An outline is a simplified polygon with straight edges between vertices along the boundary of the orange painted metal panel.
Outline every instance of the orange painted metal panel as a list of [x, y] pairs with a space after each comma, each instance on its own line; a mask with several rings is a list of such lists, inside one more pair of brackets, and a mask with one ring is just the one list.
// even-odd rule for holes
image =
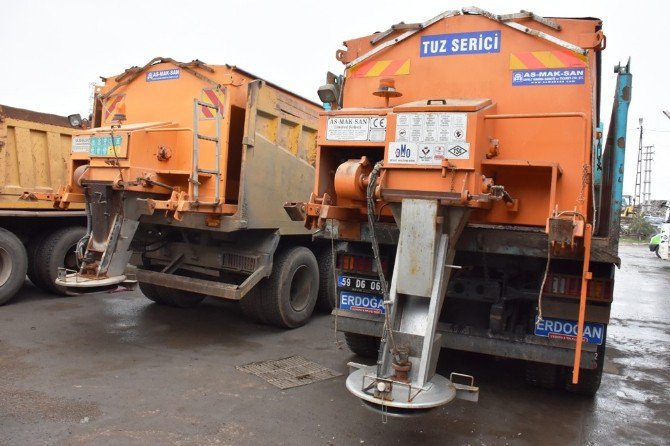
[[[256, 147], [251, 140], [256, 133], [268, 139], [274, 150], [279, 148], [300, 161], [284, 160], [281, 168], [290, 163], [300, 166], [290, 171], [292, 181], [311, 172], [315, 154], [315, 121], [319, 106], [233, 66], [225, 65], [206, 65], [202, 62], [180, 63], [170, 59], [157, 58], [142, 68], [132, 68], [117, 76], [108, 77], [96, 90], [96, 107], [94, 128], [76, 134], [86, 142], [83, 152], [73, 154], [73, 170], [88, 163], [90, 167], [84, 174], [86, 180], [110, 182], [118, 189], [154, 194], [156, 199], [169, 201], [164, 205], [171, 209], [175, 193], [191, 203], [193, 212], [228, 213], [237, 205], [243, 191], [250, 188], [241, 186], [242, 180], [258, 183], [258, 179], [243, 177], [242, 170], [250, 164], [246, 158], [250, 149], [257, 151], [256, 158], [260, 159], [265, 149]], [[82, 194], [82, 188], [74, 180], [65, 188], [72, 194]], [[218, 162], [216, 152], [217, 120], [220, 125]], [[197, 159], [194, 154], [197, 127]], [[67, 206], [67, 196], [59, 205]]]
[[[553, 207], [563, 210], [577, 210], [591, 217], [589, 179], [597, 85], [597, 49], [589, 48], [585, 57], [546, 40], [524, 33], [479, 15], [459, 15], [444, 18], [396, 44], [391, 45], [348, 69], [343, 92], [343, 109], [324, 114], [320, 123], [320, 154], [329, 154], [329, 147], [349, 147], [349, 156], [379, 154], [385, 162], [381, 183], [382, 199], [386, 190], [397, 194], [386, 193], [387, 200], [397, 200], [403, 193], [424, 191], [439, 194], [465, 190], [472, 195], [480, 194], [487, 184], [483, 176], [504, 187], [519, 204], [513, 207], [495, 201], [489, 208], [473, 202], [469, 205], [482, 208], [473, 213], [471, 221], [478, 223], [505, 224], [544, 227]], [[389, 153], [398, 146], [397, 121], [401, 113], [437, 113], [436, 100], [445, 100], [445, 111], [467, 113], [464, 143], [469, 144], [468, 160], [453, 156], [441, 165], [423, 165], [419, 162], [399, 163], [391, 162]], [[326, 138], [329, 116], [364, 116], [367, 108], [388, 118], [385, 141], [333, 141]], [[599, 19], [551, 19], [561, 26], [560, 32], [537, 22], [522, 22], [526, 25], [574, 45], [602, 42]], [[346, 41], [347, 50], [338, 51], [338, 58], [346, 64], [399, 36], [400, 30], [375, 44], [371, 43], [374, 35]], [[409, 61], [412, 71], [401, 76], [388, 74], [401, 96], [386, 98], [380, 93], [380, 77], [377, 72], [384, 72], [387, 61]], [[318, 171], [315, 192], [318, 196], [329, 190], [333, 206], [338, 204], [327, 176]], [[472, 98], [488, 99], [492, 105], [484, 109], [468, 108], [465, 103]], [[320, 170], [333, 171], [332, 159], [327, 156], [316, 166]], [[425, 151], [443, 149], [416, 138]], [[435, 136], [424, 125], [422, 138]], [[404, 105], [416, 101], [420, 103], [412, 108]], [[366, 215], [365, 204], [361, 203], [361, 215]]]

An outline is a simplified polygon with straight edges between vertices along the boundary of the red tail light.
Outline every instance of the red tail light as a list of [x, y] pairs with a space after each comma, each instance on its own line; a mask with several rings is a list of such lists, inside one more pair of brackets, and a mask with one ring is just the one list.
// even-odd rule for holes
[[[547, 278], [543, 292], [546, 295], [551, 295], [571, 297], [579, 297], [581, 289], [581, 276], [576, 276], [550, 273]], [[613, 279], [595, 278], [588, 282], [587, 295], [587, 299], [597, 300], [605, 302], [611, 302], [613, 297]]]
[[[377, 265], [373, 257], [363, 255], [343, 254], [339, 254], [337, 261], [337, 266], [339, 270], [368, 274], [377, 274]], [[385, 273], [388, 273], [388, 260], [382, 257], [382, 267]]]

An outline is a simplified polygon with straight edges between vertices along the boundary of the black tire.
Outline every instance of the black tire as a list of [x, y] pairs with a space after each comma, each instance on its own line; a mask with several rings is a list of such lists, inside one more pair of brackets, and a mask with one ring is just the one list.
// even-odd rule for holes
[[285, 250], [276, 255], [273, 264], [273, 270], [270, 276], [259, 284], [259, 295], [263, 318], [270, 324], [283, 328], [294, 328], [304, 325], [313, 313], [317, 298], [319, 283], [319, 268], [314, 254], [308, 249], [304, 247], [293, 247]]
[[525, 364], [525, 380], [527, 384], [537, 387], [548, 389], [555, 389], [558, 387], [560, 371], [562, 367], [554, 364], [541, 363], [528, 361]]
[[56, 285], [55, 281], [58, 275], [58, 269], [63, 267], [75, 270], [77, 269], [77, 264], [75, 250], [76, 245], [86, 233], [86, 228], [79, 226], [69, 226], [58, 229], [45, 237], [35, 254], [37, 258], [35, 261], [36, 280], [42, 285], [45, 290], [61, 296], [70, 296], [76, 294], [70, 292], [64, 287]]
[[318, 254], [319, 278], [319, 290], [317, 300], [317, 309], [322, 312], [331, 313], [333, 309], [337, 307], [337, 299], [336, 280], [333, 275], [334, 273], [333, 254], [331, 249], [324, 249]]
[[181, 308], [192, 308], [198, 305], [206, 296], [199, 294], [165, 287], [146, 283], [139, 282], [140, 291], [149, 299], [158, 304]]
[[202, 294], [192, 292], [157, 286], [160, 295], [164, 297], [168, 305], [180, 308], [193, 308], [199, 305], [206, 296]]
[[[147, 283], [137, 282], [141, 292], [149, 299], [158, 304], [182, 308], [191, 308], [197, 306], [206, 296], [206, 295], [185, 291]], [[152, 267], [149, 263], [145, 263], [139, 268], [149, 271], [156, 271], [160, 268]]]
[[37, 273], [37, 265], [40, 260], [38, 253], [46, 236], [50, 234], [48, 232], [40, 234], [36, 234], [32, 236], [26, 247], [26, 250], [28, 258], [28, 264], [27, 275], [31, 282], [37, 287], [43, 290], [47, 291], [46, 286]]
[[138, 282], [138, 286], [140, 290], [147, 298], [155, 303], [163, 305], [169, 305], [166, 299], [161, 294], [155, 285], [141, 282]]
[[25, 281], [28, 265], [28, 257], [23, 243], [12, 233], [0, 227], [0, 306], [11, 300], [19, 290]]
[[268, 322], [265, 317], [261, 303], [261, 300], [259, 290], [259, 285], [256, 288], [252, 290], [239, 301], [240, 307], [245, 317], [252, 321], [263, 324], [267, 324]]
[[657, 245], [654, 251], [656, 256], [660, 259], [661, 257], [659, 250], [660, 249], [660, 245]]
[[607, 326], [605, 326], [605, 331], [603, 335], [603, 343], [597, 348], [596, 369], [580, 369], [579, 374], [579, 379], [577, 384], [572, 384], [572, 367], [564, 367], [564, 387], [566, 391], [590, 397], [594, 397], [599, 389], [601, 383], [604, 366], [604, 362], [606, 346], [606, 342]]
[[351, 351], [357, 355], [366, 358], [377, 358], [380, 344], [380, 338], [373, 336], [344, 332], [346, 344]]

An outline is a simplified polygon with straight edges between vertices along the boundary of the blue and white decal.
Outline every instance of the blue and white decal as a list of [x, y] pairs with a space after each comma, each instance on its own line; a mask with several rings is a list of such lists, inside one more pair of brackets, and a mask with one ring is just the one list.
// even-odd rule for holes
[[527, 70], [517, 70], [513, 71], [512, 84], [514, 86], [558, 85], [565, 85], [584, 84], [585, 80], [585, 68], [566, 68], [564, 69], [549, 69]]
[[482, 31], [476, 32], [430, 35], [421, 37], [420, 50], [420, 57], [445, 56], [468, 54], [497, 53], [500, 52], [501, 42], [501, 31]]
[[174, 69], [152, 71], [146, 72], [146, 80], [147, 82], [177, 79], [180, 77], [180, 68], [174, 68]]
[[118, 135], [113, 137], [109, 136], [91, 136], [89, 142], [89, 154], [92, 156], [117, 156], [121, 154], [122, 148], [121, 146], [122, 142], [122, 137]]
[[[557, 339], [563, 339], [572, 341], [576, 341], [577, 331], [577, 322], [552, 318], [544, 318], [538, 322], [536, 317], [535, 331], [535, 335]], [[601, 345], [603, 341], [604, 333], [605, 328], [603, 324], [589, 322], [585, 322], [583, 333], [583, 341], [593, 344]]]
[[416, 143], [394, 142], [390, 142], [388, 150], [388, 163], [417, 163], [418, 146]]
[[383, 303], [383, 299], [381, 296], [368, 294], [345, 291], [340, 291], [340, 309], [375, 314], [384, 314], [385, 312]]

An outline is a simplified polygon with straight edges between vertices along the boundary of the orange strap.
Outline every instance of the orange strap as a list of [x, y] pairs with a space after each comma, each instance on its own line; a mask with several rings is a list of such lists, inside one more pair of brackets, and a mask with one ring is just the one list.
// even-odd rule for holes
[[586, 224], [584, 230], [584, 256], [583, 271], [579, 306], [578, 327], [576, 341], [572, 379], [572, 384], [577, 384], [579, 379], [579, 371], [580, 367], [584, 325], [585, 321], [585, 313], [588, 287], [588, 283], [592, 278], [592, 274], [589, 270], [589, 268], [592, 234], [592, 224]]

